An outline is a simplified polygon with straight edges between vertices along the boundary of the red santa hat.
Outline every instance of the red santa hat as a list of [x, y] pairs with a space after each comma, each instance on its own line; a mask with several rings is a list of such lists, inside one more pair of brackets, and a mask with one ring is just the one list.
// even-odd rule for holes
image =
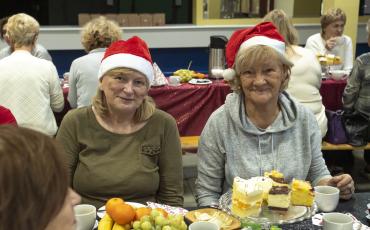
[[136, 36], [134, 36], [126, 41], [122, 40], [117, 41], [111, 44], [106, 50], [100, 66], [98, 74], [98, 78], [101, 79], [104, 74], [109, 71], [116, 68], [123, 67], [130, 68], [136, 70], [140, 72], [146, 76], [150, 84], [151, 84], [154, 78], [154, 71], [151, 56], [147, 44], [143, 40]]
[[224, 71], [223, 76], [225, 80], [232, 80], [236, 74], [234, 68], [234, 63], [238, 52], [249, 47], [257, 45], [261, 45], [268, 46], [274, 49], [284, 60], [288, 64], [292, 65], [292, 63], [286, 58], [285, 53], [285, 42], [283, 37], [278, 32], [275, 26], [270, 22], [263, 22], [251, 28], [238, 30], [233, 33], [227, 44], [226, 49], [226, 59], [228, 67], [229, 68]]

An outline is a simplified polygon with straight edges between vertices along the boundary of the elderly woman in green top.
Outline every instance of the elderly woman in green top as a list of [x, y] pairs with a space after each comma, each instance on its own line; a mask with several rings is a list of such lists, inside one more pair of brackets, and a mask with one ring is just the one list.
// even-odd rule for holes
[[57, 138], [64, 145], [68, 158], [72, 187], [82, 196], [82, 203], [90, 203], [97, 207], [102, 206], [110, 197], [121, 197], [125, 200], [143, 203], [150, 201], [176, 206], [183, 206], [183, 196], [182, 154], [178, 131], [174, 118], [166, 113], [155, 108], [155, 104], [148, 95], [150, 84], [154, 77], [151, 57], [146, 43], [138, 37], [133, 37], [125, 41], [121, 40], [113, 43], [106, 51], [99, 70], [99, 84], [97, 93], [92, 106], [85, 107], [73, 110], [64, 117]]

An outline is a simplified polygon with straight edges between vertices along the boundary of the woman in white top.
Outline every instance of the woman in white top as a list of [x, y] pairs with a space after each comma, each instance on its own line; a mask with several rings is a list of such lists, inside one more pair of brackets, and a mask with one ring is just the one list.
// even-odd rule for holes
[[84, 26], [81, 33], [81, 42], [85, 50], [88, 54], [74, 60], [71, 65], [69, 75], [69, 88], [68, 99], [69, 103], [72, 108], [78, 108], [90, 105], [92, 104], [92, 98], [96, 93], [98, 85], [98, 72], [102, 58], [107, 47], [109, 47], [111, 43], [121, 39], [123, 33], [117, 23], [102, 16], [93, 19]]
[[312, 50], [315, 54], [319, 54], [323, 55], [328, 54], [332, 54], [341, 58], [342, 65], [341, 69], [348, 71], [348, 73], [352, 70], [353, 64], [353, 58], [352, 41], [350, 37], [343, 34], [344, 28], [346, 21], [346, 14], [341, 9], [337, 8], [328, 10], [326, 14], [322, 15], [321, 20], [321, 25], [322, 31], [309, 37], [306, 43], [306, 48]]
[[291, 70], [290, 80], [286, 91], [298, 101], [307, 107], [314, 113], [320, 128], [322, 137], [324, 137], [327, 131], [327, 119], [325, 113], [325, 108], [322, 102], [322, 98], [319, 91], [321, 84], [321, 67], [315, 55], [311, 51], [297, 45], [298, 41], [298, 34], [291, 21], [285, 13], [284, 11], [276, 9], [270, 12], [264, 17], [263, 21], [270, 21], [276, 26], [280, 34], [284, 37], [286, 45], [286, 53], [289, 60], [294, 64]]

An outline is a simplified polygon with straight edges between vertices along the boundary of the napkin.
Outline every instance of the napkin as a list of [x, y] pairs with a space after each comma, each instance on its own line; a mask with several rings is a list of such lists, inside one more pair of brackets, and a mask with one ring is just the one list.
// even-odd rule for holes
[[163, 204], [160, 204], [152, 202], [147, 202], [147, 206], [153, 209], [156, 208], [161, 208], [165, 210], [168, 213], [173, 215], [180, 214], [184, 216], [189, 211], [180, 207], [175, 207]]
[[154, 79], [152, 85], [153, 86], [159, 86], [168, 85], [168, 82], [165, 76], [156, 63], [153, 63], [154, 75]]
[[[354, 220], [353, 229], [354, 230], [370, 230], [370, 227], [366, 226], [367, 225], [363, 224], [355, 217], [350, 213], [344, 213], [349, 216]], [[322, 220], [324, 213], [318, 213], [312, 217], [312, 223], [317, 226], [322, 226], [323, 224], [323, 220]]]

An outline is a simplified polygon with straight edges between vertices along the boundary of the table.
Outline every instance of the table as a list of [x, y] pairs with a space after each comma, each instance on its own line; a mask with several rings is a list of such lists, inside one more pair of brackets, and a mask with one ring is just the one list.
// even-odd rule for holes
[[[227, 94], [231, 92], [230, 87], [222, 80], [214, 80], [212, 84], [204, 85], [194, 85], [186, 83], [179, 86], [170, 86], [152, 87], [149, 92], [149, 95], [153, 98], [156, 103], [158, 108], [163, 110], [169, 113], [176, 119], [180, 135], [181, 136], [199, 136], [212, 112], [221, 106], [224, 102]], [[326, 80], [323, 80], [320, 90], [323, 99], [323, 103], [328, 110], [336, 110], [342, 108], [342, 94], [346, 85], [346, 80], [341, 80], [337, 81], [330, 79]], [[63, 118], [70, 108], [67, 100], [68, 88], [63, 88], [63, 91], [66, 105], [63, 111], [55, 114], [58, 126]]]
[[[355, 216], [360, 222], [369, 226], [369, 222], [366, 218], [367, 203], [370, 203], [370, 192], [365, 192], [367, 193], [355, 193], [352, 199], [351, 199], [347, 201], [340, 201], [335, 211], [336, 212], [342, 212], [346, 213], [348, 212]], [[295, 230], [300, 229], [309, 230], [314, 229], [314, 230], [323, 228], [316, 226], [315, 227], [312, 223], [311, 219], [308, 219], [298, 223], [289, 224], [285, 224], [280, 227], [285, 230]]]

